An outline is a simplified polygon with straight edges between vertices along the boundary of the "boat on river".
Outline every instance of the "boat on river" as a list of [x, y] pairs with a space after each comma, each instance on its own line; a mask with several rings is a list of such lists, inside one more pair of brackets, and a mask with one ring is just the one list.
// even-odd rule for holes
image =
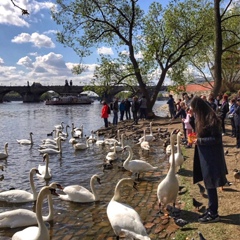
[[80, 95], [75, 95], [57, 96], [53, 96], [52, 98], [45, 101], [45, 105], [73, 105], [86, 104], [90, 104], [94, 102], [87, 94], [78, 94]]

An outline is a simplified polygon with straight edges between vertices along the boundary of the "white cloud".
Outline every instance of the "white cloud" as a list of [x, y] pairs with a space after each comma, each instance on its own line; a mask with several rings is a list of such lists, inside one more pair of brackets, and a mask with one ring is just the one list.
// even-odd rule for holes
[[112, 48], [102, 47], [100, 48], [98, 48], [97, 51], [98, 54], [109, 55], [113, 55], [114, 54]]
[[0, 60], [0, 66], [4, 64], [4, 61], [1, 57]]
[[17, 63], [19, 65], [21, 65], [27, 68], [33, 68], [32, 60], [27, 56], [25, 57], [24, 57], [20, 59], [19, 60]]
[[47, 48], [54, 48], [55, 46], [55, 45], [49, 37], [43, 34], [40, 34], [36, 32], [34, 33], [31, 34], [31, 35], [27, 33], [22, 33], [17, 36], [14, 37], [11, 41], [15, 43], [21, 44], [22, 43], [29, 43], [27, 42], [33, 43], [34, 46], [40, 48], [44, 47]]

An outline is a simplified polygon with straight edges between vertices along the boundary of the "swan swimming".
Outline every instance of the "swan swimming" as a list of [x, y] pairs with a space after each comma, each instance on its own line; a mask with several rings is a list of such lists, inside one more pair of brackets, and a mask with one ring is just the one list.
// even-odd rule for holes
[[90, 180], [90, 187], [92, 192], [82, 186], [78, 185], [71, 185], [64, 188], [63, 191], [66, 195], [59, 195], [60, 199], [67, 201], [78, 202], [83, 203], [90, 202], [99, 201], [99, 196], [96, 191], [95, 188], [94, 184], [96, 181], [100, 184], [101, 184], [99, 176], [95, 174], [95, 175], [92, 176]]
[[88, 148], [89, 148], [89, 141], [91, 140], [87, 139], [86, 142], [87, 143], [79, 143], [81, 142], [75, 143], [73, 144], [73, 148], [76, 150], [84, 150]]
[[139, 177], [140, 173], [149, 171], [153, 171], [157, 169], [159, 167], [153, 167], [152, 165], [145, 161], [141, 160], [132, 160], [133, 154], [132, 148], [131, 147], [127, 145], [128, 146], [125, 146], [123, 151], [128, 151], [129, 153], [128, 157], [126, 159], [123, 164], [123, 167], [127, 170], [132, 172], [134, 176], [136, 173], [137, 175], [137, 179], [139, 179]]
[[[36, 213], [30, 210], [26, 209], [14, 209], [16, 210], [12, 210], [0, 213], [0, 228], [11, 228], [24, 227], [34, 225], [38, 224], [37, 223]], [[49, 213], [47, 216], [43, 216], [43, 220], [44, 222], [53, 220], [54, 215], [53, 214], [53, 203], [51, 195], [48, 195], [48, 203]], [[62, 189], [62, 186], [59, 184], [54, 182], [49, 185], [50, 189], [51, 188], [57, 189], [56, 188]]]
[[30, 140], [26, 139], [23, 139], [17, 140], [18, 143], [22, 145], [33, 145], [33, 141], [32, 137], [33, 133], [31, 131], [30, 133]]
[[14, 203], [22, 203], [27, 202], [36, 201], [37, 197], [37, 194], [33, 179], [33, 175], [35, 174], [39, 174], [39, 173], [38, 169], [34, 168], [32, 168], [29, 173], [29, 177], [32, 193], [29, 192], [24, 190], [17, 189], [6, 191], [0, 192], [0, 201], [2, 201]]
[[119, 152], [123, 150], [124, 146], [124, 134], [121, 134], [120, 141], [121, 139], [121, 146], [115, 146], [109, 147], [111, 148], [109, 149], [114, 151], [114, 147], [117, 153], [118, 152]]
[[12, 237], [12, 240], [33, 240], [31, 239], [40, 240], [50, 240], [50, 238], [48, 230], [43, 220], [42, 213], [42, 207], [45, 196], [50, 195], [50, 194], [58, 196], [55, 189], [47, 186], [44, 186], [40, 191], [37, 199], [36, 208], [36, 215], [38, 226], [34, 226], [26, 228], [21, 231], [16, 232]]
[[114, 144], [114, 151], [112, 152], [108, 152], [106, 156], [106, 158], [108, 161], [112, 160], [116, 160], [117, 158], [116, 145], [116, 141]]
[[[162, 210], [168, 203], [173, 203], [173, 209], [174, 211], [177, 196], [179, 189], [179, 185], [178, 180], [175, 173], [175, 154], [173, 154], [172, 161], [168, 172], [166, 176], [159, 184], [157, 190], [157, 194], [159, 205], [160, 213], [163, 213]], [[176, 136], [176, 133], [177, 132], [173, 131], [170, 137], [171, 149], [172, 153], [174, 149], [174, 144]]]
[[118, 240], [121, 233], [121, 232], [125, 232], [127, 236], [128, 235], [137, 237], [137, 239], [147, 240], [151, 240], [150, 239], [142, 222], [139, 215], [132, 207], [127, 204], [122, 203], [120, 202], [121, 198], [120, 189], [122, 186], [126, 186], [126, 185], [131, 187], [136, 188], [136, 182], [135, 182], [130, 178], [123, 178], [116, 184], [114, 195], [107, 207], [107, 215], [110, 223], [114, 232]]
[[8, 143], [6, 142], [4, 146], [4, 152], [0, 152], [0, 160], [6, 159], [8, 156]]
[[38, 151], [42, 154], [46, 153], [51, 154], [62, 154], [61, 138], [62, 137], [59, 137], [58, 136], [57, 143], [59, 150], [50, 148], [42, 149], [38, 149]]
[[49, 157], [48, 153], [45, 153], [43, 156], [43, 160], [45, 163], [45, 165], [40, 165], [39, 163], [38, 170], [40, 174], [41, 175], [37, 174], [37, 176], [40, 178], [46, 179], [50, 179], [52, 177], [51, 170], [48, 166], [49, 164]]

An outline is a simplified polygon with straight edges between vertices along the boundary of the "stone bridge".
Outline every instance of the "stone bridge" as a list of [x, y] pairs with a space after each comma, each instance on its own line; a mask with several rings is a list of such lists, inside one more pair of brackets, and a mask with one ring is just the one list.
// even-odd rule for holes
[[[83, 92], [84, 92], [84, 87], [86, 86], [79, 86], [75, 85], [71, 86], [44, 86], [40, 84], [34, 84], [30, 86], [0, 86], [0, 103], [4, 102], [3, 101], [4, 96], [8, 93], [12, 91], [19, 93], [22, 96], [23, 102], [27, 103], [40, 102], [40, 99], [41, 95], [49, 91], [53, 91], [59, 94], [59, 95], [68, 94], [79, 94]], [[106, 92], [103, 96], [99, 96], [103, 98], [111, 99], [119, 92], [127, 90], [126, 86], [113, 86], [110, 91]], [[139, 87], [135, 87], [136, 91]], [[153, 88], [154, 90], [154, 87], [150, 87]]]

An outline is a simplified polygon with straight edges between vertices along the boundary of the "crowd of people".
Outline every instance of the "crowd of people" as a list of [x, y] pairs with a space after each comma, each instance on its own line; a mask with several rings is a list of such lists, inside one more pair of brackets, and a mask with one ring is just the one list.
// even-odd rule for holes
[[147, 119], [147, 101], [144, 95], [139, 99], [136, 95], [130, 102], [128, 98], [119, 101], [119, 98], [116, 97], [113, 102], [108, 105], [106, 101], [102, 101], [103, 107], [102, 106], [101, 116], [104, 120], [105, 127], [108, 127], [108, 118], [110, 113], [112, 112], [113, 114], [113, 120], [112, 125], [117, 125], [119, 120], [120, 121], [126, 120], [130, 120], [132, 119], [134, 124], [138, 124], [138, 120], [141, 119]]

